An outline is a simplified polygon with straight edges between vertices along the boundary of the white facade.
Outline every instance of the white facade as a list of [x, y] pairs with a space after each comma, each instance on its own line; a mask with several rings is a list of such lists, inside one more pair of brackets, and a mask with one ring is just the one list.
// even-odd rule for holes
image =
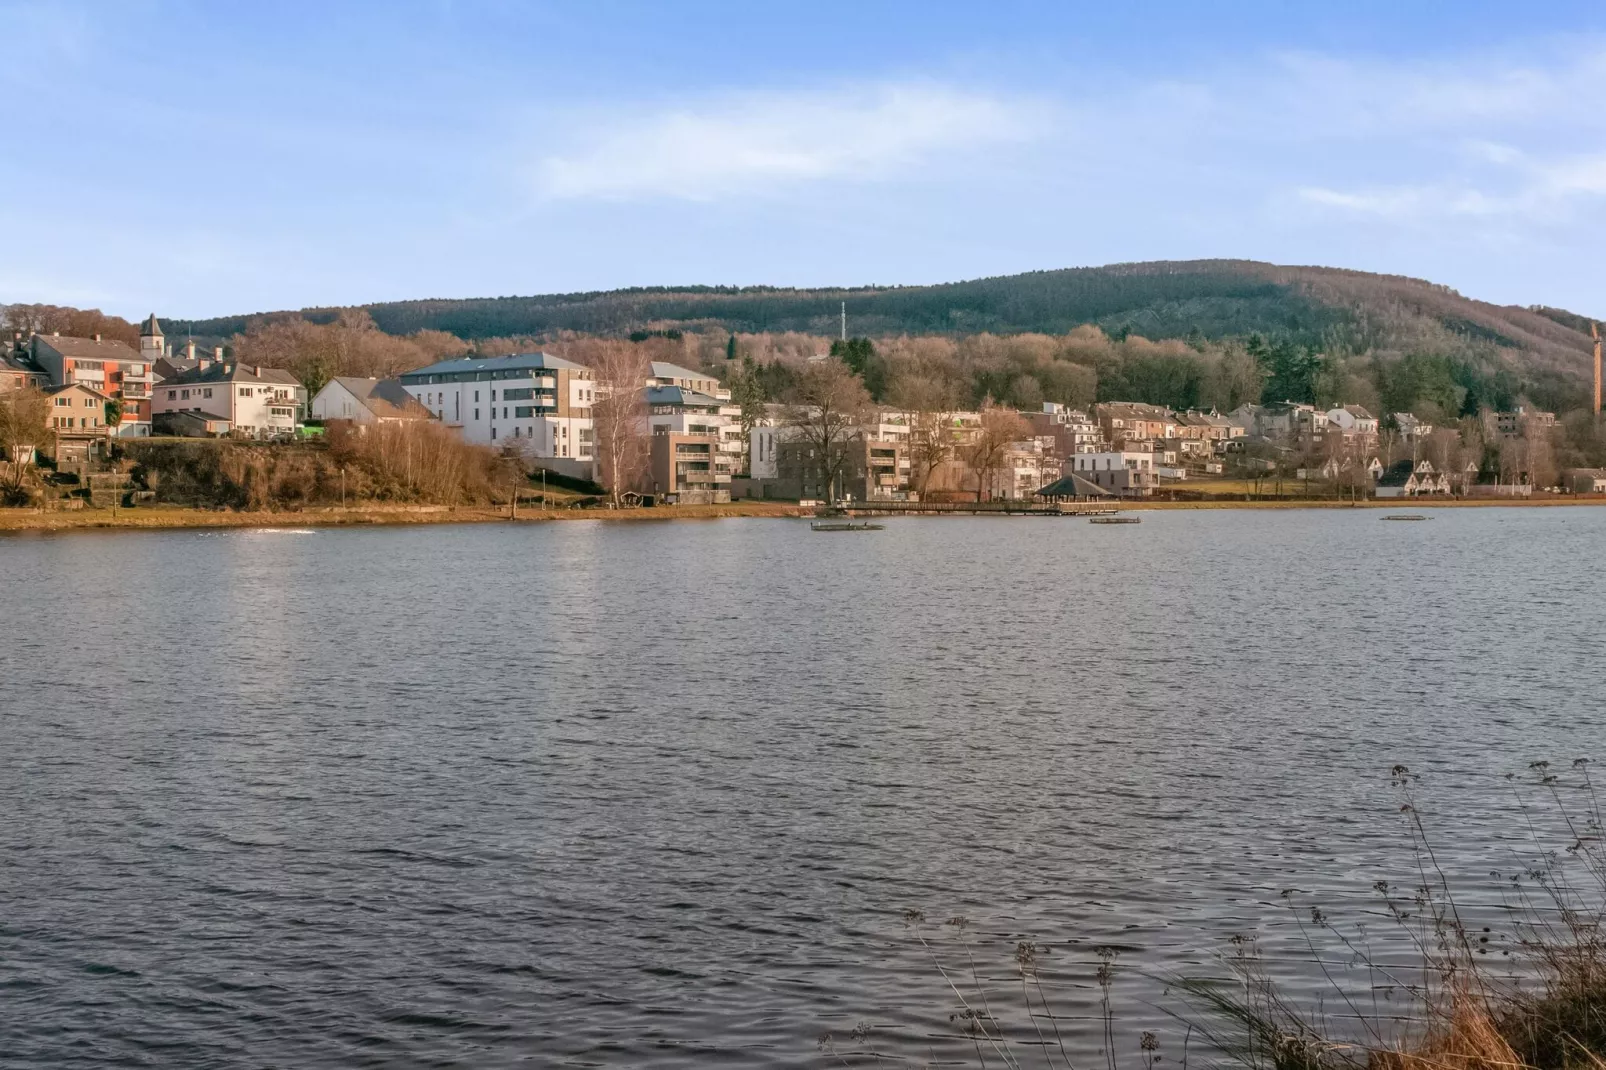
[[594, 427], [591, 413], [596, 387], [589, 368], [543, 353], [491, 358], [463, 358], [440, 362], [398, 377], [403, 387], [441, 421], [460, 429], [465, 442], [499, 447], [512, 443], [527, 456], [594, 461]]
[[1378, 430], [1378, 420], [1365, 409], [1357, 405], [1350, 405], [1327, 410], [1326, 417], [1328, 422], [1346, 432], [1364, 434], [1375, 434]]
[[189, 372], [161, 383], [154, 390], [151, 404], [153, 419], [168, 413], [187, 412], [227, 422], [231, 432], [255, 438], [279, 438], [293, 435], [301, 414], [305, 391], [291, 373], [284, 370], [232, 364], [224, 364]]

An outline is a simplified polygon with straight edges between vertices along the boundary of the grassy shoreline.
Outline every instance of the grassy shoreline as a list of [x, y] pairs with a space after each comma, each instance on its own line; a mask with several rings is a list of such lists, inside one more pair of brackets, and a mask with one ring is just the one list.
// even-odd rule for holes
[[[0, 532], [26, 532], [373, 526], [510, 522], [506, 508], [372, 505], [258, 512], [171, 507], [146, 507], [119, 510], [97, 509], [63, 512], [41, 512], [31, 509], [0, 509]], [[1400, 510], [1502, 507], [1539, 508], [1606, 505], [1605, 497], [1528, 500], [1481, 499], [1417, 501], [1406, 499], [1352, 502], [1317, 499], [1175, 502], [1121, 502], [1120, 509], [1138, 511], [1263, 509], [1377, 509]], [[584, 520], [635, 521], [701, 520], [731, 518], [793, 518], [813, 515], [813, 510], [789, 502], [741, 501], [722, 505], [679, 505], [629, 510], [520, 508], [517, 523]]]

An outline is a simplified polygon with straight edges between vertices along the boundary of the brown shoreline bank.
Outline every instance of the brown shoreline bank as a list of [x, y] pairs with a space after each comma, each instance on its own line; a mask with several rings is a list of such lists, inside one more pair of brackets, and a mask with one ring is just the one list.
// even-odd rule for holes
[[[382, 526], [510, 522], [505, 507], [371, 506], [262, 512], [159, 507], [111, 510], [103, 509], [43, 513], [32, 509], [0, 509], [0, 533], [139, 530]], [[1138, 511], [1252, 509], [1383, 509], [1397, 511], [1450, 508], [1540, 508], [1606, 505], [1606, 496], [1529, 500], [1477, 499], [1449, 500], [1395, 500], [1351, 502], [1317, 499], [1167, 502], [1122, 502], [1119, 509]], [[792, 518], [812, 516], [814, 510], [786, 502], [742, 501], [720, 505], [675, 505], [631, 510], [520, 508], [517, 523], [575, 520], [632, 521], [698, 520], [747, 517]]]

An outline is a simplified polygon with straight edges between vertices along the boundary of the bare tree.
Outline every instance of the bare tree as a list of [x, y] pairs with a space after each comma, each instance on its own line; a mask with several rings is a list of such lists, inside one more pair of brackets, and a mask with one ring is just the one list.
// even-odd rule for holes
[[992, 478], [1001, 464], [1005, 454], [1012, 443], [1031, 437], [1031, 427], [1017, 412], [985, 403], [980, 413], [980, 425], [970, 438], [959, 446], [960, 457], [977, 476], [977, 502], [984, 500], [984, 491], [990, 497]]
[[894, 407], [907, 414], [909, 422], [910, 487], [923, 499], [933, 472], [952, 457], [956, 443], [950, 414], [955, 407], [955, 392], [949, 381], [930, 379], [911, 374], [895, 377], [889, 387], [889, 399]]
[[847, 464], [863, 434], [862, 427], [871, 414], [871, 399], [862, 381], [840, 360], [833, 358], [806, 364], [790, 392], [784, 420], [792, 439], [812, 452], [814, 465], [826, 490], [826, 500], [834, 502]]
[[624, 493], [639, 488], [645, 479], [649, 448], [647, 413], [644, 390], [649, 371], [649, 351], [625, 341], [594, 346], [588, 354], [596, 385], [592, 413], [600, 480], [617, 508]]
[[49, 398], [36, 388], [26, 387], [0, 394], [0, 445], [5, 448], [9, 464], [9, 484], [14, 487], [21, 485], [26, 467], [26, 459], [31, 457], [31, 450], [44, 440], [50, 412]]

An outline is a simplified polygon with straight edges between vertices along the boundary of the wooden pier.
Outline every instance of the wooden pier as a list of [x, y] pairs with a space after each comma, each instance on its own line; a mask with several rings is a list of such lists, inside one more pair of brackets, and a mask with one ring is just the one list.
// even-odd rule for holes
[[1109, 516], [1119, 511], [1114, 503], [1092, 502], [1038, 502], [1016, 501], [967, 502], [856, 501], [843, 506], [840, 512], [850, 516], [949, 515], [1063, 516], [1074, 517]]

